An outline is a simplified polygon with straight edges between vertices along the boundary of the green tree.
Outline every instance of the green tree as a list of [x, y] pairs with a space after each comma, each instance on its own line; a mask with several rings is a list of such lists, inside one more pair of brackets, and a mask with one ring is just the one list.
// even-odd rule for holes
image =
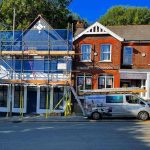
[[117, 6], [115, 7], [111, 7], [113, 8], [109, 9], [107, 13], [99, 19], [99, 22], [103, 24], [104, 25], [128, 25], [139, 24], [137, 25], [144, 24], [150, 24], [150, 9], [143, 7], [144, 8], [140, 7], [129, 7]]
[[55, 28], [65, 28], [67, 27], [68, 17], [70, 13], [70, 12], [67, 7], [71, 2], [73, 0], [3, 0], [0, 6], [0, 11], [1, 9], [0, 16], [0, 29], [7, 29], [12, 30], [13, 14], [13, 10], [15, 7], [16, 13], [16, 20], [15, 25], [16, 23], [15, 29], [26, 29], [32, 21], [36, 18], [38, 14], [40, 14]]

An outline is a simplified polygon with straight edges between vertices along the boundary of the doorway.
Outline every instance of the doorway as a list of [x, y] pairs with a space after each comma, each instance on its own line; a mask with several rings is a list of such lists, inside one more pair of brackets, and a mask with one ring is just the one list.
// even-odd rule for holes
[[37, 98], [37, 87], [28, 87], [27, 90], [27, 113], [30, 114], [35, 114], [36, 112]]

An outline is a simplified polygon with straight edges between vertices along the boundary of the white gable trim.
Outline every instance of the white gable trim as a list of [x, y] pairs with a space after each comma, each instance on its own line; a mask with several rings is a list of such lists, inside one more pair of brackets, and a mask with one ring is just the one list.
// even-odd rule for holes
[[93, 34], [91, 35], [105, 34], [110, 34], [111, 35], [120, 41], [124, 41], [124, 39], [113, 32], [98, 22], [95, 22], [94, 24], [90, 26], [82, 32], [75, 37], [74, 37], [73, 41], [77, 40], [79, 38], [83, 35], [88, 35], [91, 34], [89, 35]]

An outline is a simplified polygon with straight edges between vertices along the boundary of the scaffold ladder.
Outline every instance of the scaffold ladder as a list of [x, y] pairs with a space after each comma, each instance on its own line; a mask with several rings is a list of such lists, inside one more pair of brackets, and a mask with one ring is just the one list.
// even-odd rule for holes
[[70, 86], [72, 92], [79, 105], [79, 107], [80, 107], [83, 114], [85, 117], [85, 112], [80, 100], [76, 92], [75, 91], [74, 87], [72, 86]]
[[126, 88], [109, 88], [105, 89], [104, 87], [104, 89], [100, 89], [86, 90], [80, 90], [80, 95], [93, 94], [101, 94], [105, 93], [110, 94], [125, 93], [137, 93], [146, 92], [146, 90], [141, 88], [135, 87], [128, 87]]

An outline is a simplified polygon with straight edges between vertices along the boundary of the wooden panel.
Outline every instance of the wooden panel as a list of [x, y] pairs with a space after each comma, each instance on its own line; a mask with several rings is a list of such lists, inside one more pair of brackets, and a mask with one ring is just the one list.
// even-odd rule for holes
[[51, 52], [47, 51], [39, 51], [33, 50], [30, 50], [26, 51], [3, 51], [2, 50], [1, 55], [23, 55], [21, 54], [28, 55], [50, 55], [48, 54], [53, 55], [55, 56], [56, 54], [56, 56], [59, 55], [75, 55], [75, 51], [49, 51]]
[[46, 80], [8, 80], [4, 79], [0, 81], [3, 83], [12, 84], [28, 84], [43, 85], [70, 85], [71, 83], [71, 81], [70, 80], [58, 81], [49, 81], [49, 82]]

